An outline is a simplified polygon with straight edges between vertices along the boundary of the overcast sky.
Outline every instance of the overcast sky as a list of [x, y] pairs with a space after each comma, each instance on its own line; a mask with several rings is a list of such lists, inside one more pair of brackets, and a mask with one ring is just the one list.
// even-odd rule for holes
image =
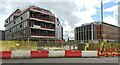
[[[10, 0], [1, 0], [0, 3], [0, 30], [4, 30], [4, 20], [13, 12], [18, 8], [22, 10], [32, 5], [44, 8], [49, 10], [53, 12], [56, 16], [60, 18], [60, 21], [64, 29], [63, 30], [64, 35], [64, 39], [71, 38], [69, 39], [74, 39], [74, 28], [82, 25], [83, 24], [92, 22], [96, 21], [100, 21], [100, 0], [16, 0], [18, 1]], [[103, 0], [104, 6], [104, 22], [109, 23], [114, 25], [118, 25], [118, 1], [120, 0]]]

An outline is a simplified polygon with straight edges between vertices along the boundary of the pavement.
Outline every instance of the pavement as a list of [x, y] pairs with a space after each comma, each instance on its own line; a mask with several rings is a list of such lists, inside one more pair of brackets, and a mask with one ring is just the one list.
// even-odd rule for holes
[[102, 58], [44, 58], [30, 59], [4, 59], [3, 58], [2, 63], [118, 63], [118, 57], [105, 57], [107, 58], [104, 57]]

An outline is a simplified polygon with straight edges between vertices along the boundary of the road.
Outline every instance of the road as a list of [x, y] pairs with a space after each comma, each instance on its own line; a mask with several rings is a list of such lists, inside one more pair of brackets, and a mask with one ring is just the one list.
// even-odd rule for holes
[[118, 58], [116, 57], [110, 57], [108, 58], [45, 58], [31, 59], [4, 59], [3, 58], [2, 63], [118, 63]]

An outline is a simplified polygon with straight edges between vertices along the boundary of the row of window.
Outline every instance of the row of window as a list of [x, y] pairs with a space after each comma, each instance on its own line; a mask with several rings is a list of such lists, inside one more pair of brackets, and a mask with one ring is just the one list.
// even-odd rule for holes
[[6, 35], [6, 39], [8, 40], [20, 38], [25, 37], [27, 37], [26, 30], [21, 30], [23, 31], [17, 32], [15, 33], [10, 35]]
[[[75, 36], [77, 40], [92, 40], [92, 36], [93, 36], [94, 41], [96, 38], [96, 34], [94, 30], [93, 33], [90, 31], [86, 31], [88, 32], [83, 32], [75, 33]], [[92, 34], [93, 34], [94, 35], [92, 35]]]
[[53, 31], [41, 30], [35, 29], [31, 29], [31, 34], [34, 35], [38, 35], [43, 36], [41, 35], [46, 36], [55, 36], [55, 32]]
[[[29, 19], [29, 12], [27, 12], [23, 14], [19, 17], [14, 20], [13, 18], [11, 21], [6, 20], [6, 23], [8, 23], [6, 26], [6, 30], [12, 27], [13, 27], [18, 24], [25, 21], [28, 17]], [[13, 17], [13, 16], [12, 15], [12, 17]]]
[[43, 14], [35, 12], [30, 11], [32, 12], [30, 12], [30, 17], [35, 18], [36, 18], [49, 21], [51, 22], [55, 22], [55, 17], [53, 16]]
[[76, 33], [78, 31], [86, 31], [93, 29], [91, 28], [92, 26], [94, 31], [95, 29], [96, 31], [96, 26], [94, 25], [90, 26], [92, 25], [86, 25], [88, 26], [83, 26], [75, 29]]
[[22, 23], [6, 31], [6, 35], [8, 35], [16, 32], [24, 29], [27, 27], [27, 21], [26, 21]]
[[28, 24], [31, 24], [29, 25], [33, 27], [33, 25], [41, 26], [41, 28], [44, 28], [55, 29], [55, 24], [52, 24], [39, 21], [40, 22], [36, 21], [32, 21]]
[[13, 22], [13, 17], [14, 19], [13, 15], [5, 21], [6, 24], [11, 22], [12, 20]]

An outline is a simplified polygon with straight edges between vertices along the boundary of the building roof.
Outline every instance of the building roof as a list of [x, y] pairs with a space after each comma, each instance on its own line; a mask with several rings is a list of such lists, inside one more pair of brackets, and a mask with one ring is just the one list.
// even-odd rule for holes
[[11, 16], [15, 14], [18, 14], [22, 11], [20, 9], [16, 9], [6, 20], [11, 17]]
[[115, 27], [120, 28], [119, 26], [113, 25], [108, 23], [102, 22], [102, 23]]
[[39, 7], [35, 6], [31, 6], [28, 8], [34, 8], [39, 10], [43, 10], [48, 12], [52, 14], [52, 12], [46, 9]]
[[6, 20], [12, 16], [12, 15], [16, 14], [21, 15], [28, 10], [32, 8], [35, 8], [39, 10], [43, 10], [48, 12], [52, 14], [52, 12], [46, 9], [35, 6], [29, 6], [29, 7], [23, 10], [17, 9], [9, 16]]
[[[86, 23], [88, 24], [83, 24], [80, 26], [75, 28], [75, 29], [78, 28], [82, 27], [83, 26], [94, 24], [100, 24], [100, 20], [99, 22], [97, 21], [98, 22]], [[102, 22], [102, 24], [106, 24], [114, 27], [120, 28], [119, 26], [113, 25], [108, 23]]]
[[[19, 17], [27, 11], [31, 9], [31, 8], [35, 9], [34, 8], [36, 9], [36, 7], [39, 11], [40, 9], [46, 11], [52, 15], [54, 16], [54, 14], [52, 14], [52, 12], [48, 10], [35, 6], [29, 6], [29, 7], [23, 10], [17, 9], [8, 17], [5, 21], [13, 15], [17, 15], [18, 17], [16, 19]], [[10, 23], [10, 22], [9, 21], [9, 23]]]

